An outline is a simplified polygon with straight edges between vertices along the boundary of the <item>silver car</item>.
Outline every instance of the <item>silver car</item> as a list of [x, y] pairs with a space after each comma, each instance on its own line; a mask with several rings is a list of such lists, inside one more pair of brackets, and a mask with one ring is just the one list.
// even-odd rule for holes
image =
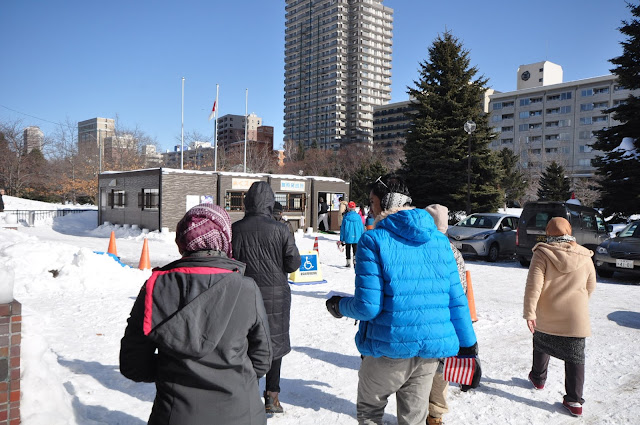
[[447, 234], [451, 242], [464, 254], [476, 255], [486, 257], [487, 261], [494, 262], [502, 255], [514, 255], [516, 244], [516, 232], [519, 218], [515, 215], [496, 213], [475, 213], [467, 217], [453, 226], [449, 227]]

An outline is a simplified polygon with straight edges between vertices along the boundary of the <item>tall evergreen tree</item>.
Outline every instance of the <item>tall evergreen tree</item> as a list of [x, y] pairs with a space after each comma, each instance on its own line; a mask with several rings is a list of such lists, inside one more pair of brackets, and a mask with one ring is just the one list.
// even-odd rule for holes
[[565, 175], [565, 171], [563, 167], [554, 161], [550, 163], [542, 174], [539, 183], [539, 188], [537, 193], [540, 200], [549, 201], [566, 201], [571, 195], [570, 181]]
[[[593, 148], [604, 152], [603, 156], [598, 156], [594, 162], [597, 169], [597, 174], [602, 176], [600, 205], [605, 209], [605, 215], [616, 215], [624, 217], [640, 212], [640, 97], [630, 94], [624, 103], [608, 110], [620, 124], [596, 132], [597, 141], [593, 144]], [[627, 3], [633, 17], [630, 21], [622, 21], [623, 26], [618, 29], [627, 39], [621, 42], [623, 49], [622, 55], [609, 61], [616, 66], [610, 71], [617, 76], [617, 81], [622, 87], [632, 90], [640, 89], [640, 5], [634, 5]], [[623, 143], [624, 138], [629, 138]]]
[[[487, 78], [481, 77], [474, 79], [479, 70], [470, 66], [469, 51], [463, 49], [462, 44], [448, 31], [437, 38], [428, 50], [429, 58], [420, 64], [419, 81], [414, 81], [415, 87], [408, 87], [408, 93], [414, 101], [415, 112], [410, 115], [412, 119], [408, 130], [403, 171], [415, 205], [422, 207], [432, 203], [441, 203], [453, 211], [466, 210], [468, 144], [471, 144], [471, 209], [475, 212], [495, 211], [500, 205], [503, 197], [499, 188], [500, 171], [497, 157], [489, 150], [488, 145], [495, 136], [489, 127], [487, 115], [483, 113], [481, 100], [486, 89]], [[478, 127], [469, 137], [463, 127], [467, 120], [473, 120]]]
[[505, 196], [505, 202], [508, 204], [517, 201], [519, 202], [524, 196], [528, 183], [523, 172], [518, 169], [518, 156], [514, 154], [512, 150], [508, 148], [503, 148], [502, 150], [497, 152], [501, 164], [502, 170], [501, 188], [504, 192]]
[[363, 163], [355, 172], [352, 176], [350, 181], [351, 189], [351, 193], [350, 200], [356, 202], [357, 205], [369, 205], [369, 186], [379, 177], [385, 175], [388, 171], [378, 159], [376, 161], [368, 163]]

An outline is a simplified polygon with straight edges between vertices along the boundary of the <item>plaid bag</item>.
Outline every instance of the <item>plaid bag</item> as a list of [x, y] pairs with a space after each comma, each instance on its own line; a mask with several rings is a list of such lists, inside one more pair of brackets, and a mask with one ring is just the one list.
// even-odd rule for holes
[[476, 357], [467, 357], [457, 356], [455, 357], [450, 357], [445, 359], [443, 374], [443, 379], [447, 381], [458, 383], [464, 385], [471, 385], [474, 375], [476, 367]]

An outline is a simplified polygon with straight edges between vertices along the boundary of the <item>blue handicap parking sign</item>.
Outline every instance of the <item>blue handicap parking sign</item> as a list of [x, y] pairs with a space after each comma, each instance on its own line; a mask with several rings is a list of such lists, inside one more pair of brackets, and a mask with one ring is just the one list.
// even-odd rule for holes
[[318, 269], [317, 260], [317, 255], [313, 254], [315, 255], [302, 255], [301, 258], [301, 262], [300, 271], [315, 271]]

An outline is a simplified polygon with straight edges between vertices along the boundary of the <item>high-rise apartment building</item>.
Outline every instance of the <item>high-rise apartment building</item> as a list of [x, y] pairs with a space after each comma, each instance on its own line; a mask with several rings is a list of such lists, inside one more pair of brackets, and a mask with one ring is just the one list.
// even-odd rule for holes
[[[551, 80], [543, 74], [546, 69], [533, 64], [535, 72], [540, 70], [541, 75], [534, 75], [532, 71], [525, 66], [520, 66], [518, 78], [523, 80], [542, 79], [537, 86], [504, 93], [496, 93], [490, 96], [490, 124], [498, 136], [492, 143], [491, 148], [498, 150], [507, 147], [520, 157], [520, 167], [531, 170], [534, 174], [540, 174], [551, 161], [555, 161], [564, 167], [570, 178], [583, 178], [592, 177], [595, 170], [592, 164], [594, 157], [603, 153], [592, 149], [595, 131], [619, 124], [606, 110], [623, 102], [632, 93], [637, 96], [640, 91], [630, 91], [621, 87], [617, 82], [616, 76], [610, 75], [542, 86], [541, 82]], [[555, 66], [552, 71], [557, 74]]]
[[42, 144], [44, 135], [40, 128], [36, 126], [30, 126], [25, 128], [23, 132], [23, 148], [25, 153], [29, 153], [35, 149], [42, 151]]
[[375, 106], [388, 103], [391, 98], [391, 67], [393, 10], [382, 5], [382, 0], [286, 0], [285, 59], [285, 99], [284, 134], [285, 140], [308, 147], [315, 145], [322, 149], [337, 149], [346, 144], [356, 144], [371, 149], [373, 144], [373, 114]]
[[106, 138], [111, 137], [115, 135], [115, 122], [113, 119], [103, 118], [94, 118], [84, 121], [78, 122], [78, 151], [80, 155], [98, 155], [99, 149], [102, 155], [104, 152], [104, 146]]

